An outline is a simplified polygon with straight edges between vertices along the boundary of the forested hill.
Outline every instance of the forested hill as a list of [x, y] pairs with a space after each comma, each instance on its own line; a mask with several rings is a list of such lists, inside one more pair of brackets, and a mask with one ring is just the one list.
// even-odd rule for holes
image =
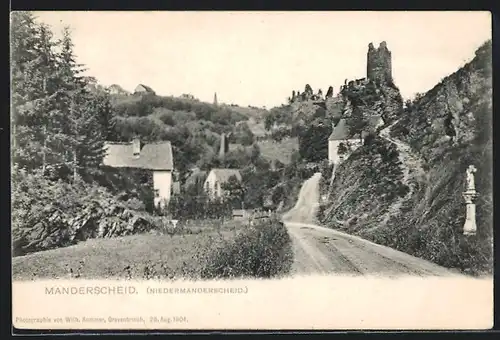
[[203, 167], [205, 160], [209, 161], [218, 151], [220, 144], [220, 137], [221, 133], [230, 134], [230, 142], [245, 145], [252, 145], [254, 141], [254, 135], [249, 126], [251, 124], [255, 125], [256, 110], [242, 108], [234, 105], [214, 105], [191, 98], [164, 96], [149, 94], [116, 95], [110, 95], [113, 114], [112, 132], [109, 137], [112, 141], [126, 142], [138, 135], [145, 142], [152, 142], [164, 140], [170, 140], [174, 149], [174, 160], [176, 168], [182, 172], [193, 166]]

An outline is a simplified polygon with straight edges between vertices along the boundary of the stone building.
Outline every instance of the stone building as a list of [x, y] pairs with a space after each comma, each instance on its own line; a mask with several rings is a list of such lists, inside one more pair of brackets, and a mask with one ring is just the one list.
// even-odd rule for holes
[[328, 159], [330, 164], [339, 164], [346, 159], [347, 159], [350, 154], [359, 147], [363, 145], [366, 135], [375, 131], [384, 124], [382, 117], [377, 115], [365, 117], [368, 124], [364, 130], [353, 135], [350, 134], [346, 118], [342, 118], [333, 128], [332, 134], [330, 135], [328, 143]]
[[387, 47], [387, 43], [384, 41], [380, 43], [379, 48], [374, 48], [373, 42], [368, 45], [367, 60], [367, 78], [375, 82], [385, 83], [392, 82], [392, 60], [391, 53]]
[[225, 193], [222, 188], [222, 184], [228, 182], [230, 178], [234, 176], [238, 181], [242, 182], [242, 177], [238, 169], [212, 169], [209, 173], [205, 181], [204, 186], [206, 193], [212, 198], [218, 198], [223, 197]]

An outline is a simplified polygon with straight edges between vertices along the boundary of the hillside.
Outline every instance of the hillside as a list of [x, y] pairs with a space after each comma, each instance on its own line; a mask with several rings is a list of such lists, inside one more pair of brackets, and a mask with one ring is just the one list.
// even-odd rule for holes
[[[390, 115], [395, 122], [385, 127], [377, 137], [366, 140], [364, 146], [355, 151], [336, 171], [335, 179], [325, 191], [330, 197], [322, 207], [321, 221], [330, 227], [339, 229], [432, 261], [444, 266], [456, 268], [469, 273], [477, 274], [492, 271], [492, 138], [491, 125], [492, 103], [491, 64], [491, 40], [476, 51], [474, 59], [456, 72], [447, 77], [425, 94], [408, 103], [400, 115]], [[477, 189], [480, 194], [477, 204], [477, 216], [478, 232], [476, 236], [465, 237], [462, 230], [465, 217], [465, 205], [461, 195], [465, 184], [465, 170], [472, 163], [478, 170], [475, 176]], [[385, 100], [382, 110], [385, 114], [390, 106]]]
[[[181, 174], [185, 174], [189, 169], [195, 166], [204, 166], [205, 162], [210, 162], [212, 155], [216, 154], [220, 146], [220, 137], [222, 133], [229, 134], [236, 140], [243, 140], [250, 145], [254, 142], [254, 136], [251, 131], [248, 117], [240, 112], [232, 106], [206, 103], [190, 97], [177, 97], [148, 94], [120, 95], [111, 95], [111, 107], [113, 114], [113, 120], [111, 136], [113, 141], [128, 142], [135, 136], [139, 136], [145, 142], [152, 142], [168, 140], [172, 143], [174, 158], [174, 164]], [[209, 168], [211, 164], [206, 164]]]
[[[272, 161], [277, 160], [284, 164], [290, 164], [292, 161], [292, 157], [294, 153], [298, 151], [298, 138], [287, 138], [280, 141], [275, 141], [271, 139], [265, 139], [256, 141], [260, 151], [261, 156], [268, 161]], [[232, 143], [230, 146], [230, 150], [234, 150], [243, 147], [239, 144]]]
[[249, 106], [245, 107], [234, 104], [227, 105], [225, 104], [221, 104], [222, 107], [228, 107], [232, 110], [237, 112], [249, 118], [252, 118], [257, 119], [262, 118], [267, 111], [266, 109], [252, 106]]
[[289, 138], [278, 142], [271, 140], [266, 140], [258, 141], [257, 144], [259, 146], [261, 154], [265, 159], [272, 160], [276, 159], [285, 164], [289, 164], [292, 160], [294, 152], [298, 151], [298, 138]]

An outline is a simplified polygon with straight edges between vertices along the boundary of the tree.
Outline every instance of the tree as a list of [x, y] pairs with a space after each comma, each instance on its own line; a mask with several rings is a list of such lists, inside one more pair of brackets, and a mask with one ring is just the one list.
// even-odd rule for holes
[[304, 91], [308, 96], [312, 96], [313, 95], [313, 91], [310, 85], [308, 84], [306, 84], [305, 87], [305, 91]]
[[255, 172], [250, 169], [246, 170], [248, 171], [244, 171], [242, 175], [243, 179], [243, 184], [245, 189], [244, 202], [244, 207], [251, 209], [258, 208], [262, 207], [263, 203], [263, 199], [264, 195], [263, 190], [265, 187], [265, 179], [262, 175]]
[[77, 180], [76, 179], [79, 168], [90, 167], [97, 168], [102, 162], [104, 154], [104, 146], [103, 142], [108, 127], [107, 122], [103, 124], [101, 115], [93, 110], [95, 107], [104, 112], [110, 108], [100, 106], [99, 100], [86, 88], [93, 80], [81, 75], [85, 70], [81, 64], [76, 63], [70, 31], [70, 27], [65, 27], [62, 32], [61, 49], [58, 58], [59, 80], [60, 80], [59, 89], [61, 94], [59, 98], [60, 110], [67, 113], [63, 130], [65, 134], [64, 141], [70, 150], [67, 154], [68, 158], [67, 161], [71, 164], [73, 171], [73, 180]]
[[109, 90], [105, 89], [99, 89], [93, 93], [90, 97], [89, 104], [92, 108], [92, 109], [98, 117], [99, 126], [101, 130], [101, 134], [103, 138], [109, 141], [117, 141], [117, 133], [115, 128], [116, 122], [116, 117], [115, 113], [112, 108], [110, 98]]
[[326, 96], [326, 98], [334, 97], [333, 96], [333, 88], [331, 85], [328, 89]]
[[339, 155], [343, 155], [347, 153], [348, 151], [348, 149], [345, 143], [340, 143], [338, 146], [338, 153]]
[[232, 138], [234, 142], [245, 146], [251, 145], [254, 141], [254, 135], [252, 131], [246, 122], [236, 126], [236, 130], [235, 131], [233, 135], [232, 133]]
[[237, 177], [233, 175], [225, 182], [221, 184], [221, 189], [227, 192], [227, 198], [233, 208], [240, 208], [244, 199], [245, 189], [242, 184], [237, 178]]
[[46, 25], [36, 24], [35, 17], [29, 12], [16, 12], [12, 14], [11, 29], [11, 43], [12, 55], [11, 62], [12, 84], [12, 105], [13, 151], [13, 162], [27, 169], [34, 169], [40, 167], [44, 169], [47, 163], [60, 161], [60, 152], [53, 150], [53, 137], [59, 133], [58, 124], [62, 118], [62, 114], [55, 109], [55, 102], [57, 95], [56, 71], [57, 67], [54, 49], [56, 44], [53, 40], [52, 34]]
[[320, 161], [328, 157], [328, 139], [331, 132], [331, 127], [327, 119], [318, 119], [315, 123], [310, 125], [303, 129], [303, 130], [299, 136], [299, 149], [300, 157], [311, 162]]
[[366, 130], [368, 126], [368, 122], [365, 117], [364, 117], [360, 115], [352, 115], [352, 117], [351, 118], [346, 120], [346, 124], [348, 128], [350, 137], [355, 135], [360, 134], [365, 130]]

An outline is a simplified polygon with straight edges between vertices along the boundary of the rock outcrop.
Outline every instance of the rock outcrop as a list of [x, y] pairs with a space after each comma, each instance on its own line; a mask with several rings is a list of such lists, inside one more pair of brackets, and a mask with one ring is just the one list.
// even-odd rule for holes
[[[412, 102], [403, 110], [396, 89], [391, 86], [384, 86], [347, 93], [347, 99], [351, 110], [374, 111], [381, 110], [392, 122], [376, 137], [365, 141], [365, 145], [354, 152], [336, 171], [335, 178], [330, 188], [330, 199], [322, 208], [322, 221], [326, 224], [451, 268], [456, 268], [472, 274], [481, 274], [492, 270], [492, 118], [492, 99], [491, 40], [477, 50], [475, 58], [456, 72], [445, 78], [432, 89]], [[464, 236], [465, 205], [462, 196], [465, 186], [465, 170], [470, 165], [477, 166], [476, 187], [480, 195], [477, 202], [477, 236]]]
[[22, 233], [15, 235], [13, 239], [14, 247], [14, 256], [50, 249], [72, 245], [78, 242], [93, 238], [107, 238], [141, 233], [150, 231], [159, 228], [158, 222], [147, 216], [108, 201], [109, 205], [103, 207], [98, 204], [84, 208], [81, 212], [75, 216], [69, 216], [64, 212], [54, 208], [48, 208], [44, 211], [43, 218], [26, 231]]

